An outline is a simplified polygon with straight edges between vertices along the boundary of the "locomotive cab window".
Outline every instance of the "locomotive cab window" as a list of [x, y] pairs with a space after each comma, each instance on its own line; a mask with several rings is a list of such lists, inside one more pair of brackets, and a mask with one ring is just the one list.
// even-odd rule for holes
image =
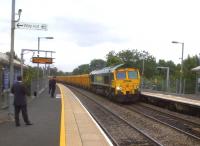
[[128, 74], [128, 78], [131, 79], [137, 79], [138, 78], [138, 74], [137, 71], [129, 71]]
[[116, 74], [117, 79], [126, 79], [126, 72], [117, 72], [117, 76]]

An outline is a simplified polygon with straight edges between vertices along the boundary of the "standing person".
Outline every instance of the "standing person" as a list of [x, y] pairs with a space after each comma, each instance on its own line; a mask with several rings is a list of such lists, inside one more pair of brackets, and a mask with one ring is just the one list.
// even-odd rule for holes
[[52, 87], [51, 86], [52, 78], [50, 78], [49, 81], [49, 94], [51, 94], [51, 91]]
[[53, 98], [55, 93], [56, 85], [56, 78], [55, 75], [51, 81], [51, 97]]
[[20, 76], [17, 77], [17, 82], [13, 84], [12, 89], [11, 87], [11, 91], [14, 95], [14, 101], [13, 105], [14, 103], [15, 117], [15, 123], [18, 128], [20, 125], [19, 114], [21, 109], [22, 113], [23, 119], [27, 126], [28, 125], [32, 125], [32, 124], [29, 120], [27, 110], [27, 105], [26, 92], [27, 94], [26, 89], [24, 83], [22, 81], [22, 77]]

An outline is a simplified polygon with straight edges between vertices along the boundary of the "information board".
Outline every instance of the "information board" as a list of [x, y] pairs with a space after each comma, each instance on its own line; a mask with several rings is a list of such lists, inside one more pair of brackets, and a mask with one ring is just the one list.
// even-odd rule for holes
[[52, 64], [53, 62], [53, 58], [39, 57], [33, 57], [32, 60], [33, 63], [48, 64]]

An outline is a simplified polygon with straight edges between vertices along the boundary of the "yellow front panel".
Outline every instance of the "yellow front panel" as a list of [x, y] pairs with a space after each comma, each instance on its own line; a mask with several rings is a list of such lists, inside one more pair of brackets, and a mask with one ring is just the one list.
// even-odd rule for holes
[[[128, 69], [121, 69], [114, 72], [114, 81], [112, 83], [112, 87], [115, 88], [115, 94], [118, 94], [118, 90], [119, 91], [124, 95], [128, 94], [127, 93], [131, 94], [135, 94], [135, 90], [139, 90], [140, 80], [140, 76], [138, 70], [134, 69], [126, 68]], [[128, 76], [128, 71], [137, 71], [138, 73], [138, 75], [136, 79], [129, 79]], [[118, 72], [126, 72], [126, 78], [124, 79], [117, 79], [116, 74]]]

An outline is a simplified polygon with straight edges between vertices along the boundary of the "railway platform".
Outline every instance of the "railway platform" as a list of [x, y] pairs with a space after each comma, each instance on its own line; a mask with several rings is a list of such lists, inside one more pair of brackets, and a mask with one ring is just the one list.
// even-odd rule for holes
[[164, 108], [181, 113], [189, 115], [194, 116], [200, 117], [200, 95], [179, 95], [167, 93], [151, 92], [143, 91], [141, 96], [143, 101], [146, 102], [150, 103], [157, 106]]
[[61, 123], [61, 134], [60, 138], [61, 138], [60, 142], [60, 146], [107, 146], [112, 145], [112, 144], [104, 133], [85, 108], [84, 107], [78, 99], [68, 88], [63, 85], [60, 84], [58, 85], [61, 91], [62, 99]]
[[38, 145], [49, 146], [111, 146], [112, 144], [104, 133], [88, 112], [72, 92], [68, 88], [61, 84], [57, 84], [56, 93], [56, 98], [51, 98], [46, 88], [42, 94], [38, 97], [32, 100], [28, 105], [28, 112], [30, 121], [34, 124], [30, 126], [26, 126], [23, 121], [20, 114], [21, 127], [16, 127], [13, 120], [8, 120], [5, 111], [1, 111], [0, 114], [1, 119], [0, 124], [0, 145], [9, 146], [34, 146]]
[[[21, 126], [16, 128], [14, 120], [10, 120], [4, 119], [4, 121], [0, 123], [0, 145], [5, 146], [57, 146], [59, 145], [60, 133], [60, 111], [61, 103], [59, 98], [51, 98], [49, 94], [48, 95], [48, 91], [46, 88], [40, 95], [29, 102], [27, 107], [28, 111], [28, 115], [30, 120], [33, 125], [28, 126], [24, 124], [21, 114], [20, 115], [20, 122]], [[60, 90], [56, 89], [56, 94], [59, 94]], [[4, 114], [5, 116], [5, 111]]]
[[149, 96], [156, 98], [162, 99], [165, 100], [177, 102], [185, 104], [187, 104], [200, 107], [200, 94], [199, 96], [197, 95], [178, 95], [178, 94], [176, 95], [164, 93], [154, 92], [147, 91], [143, 91], [142, 94], [142, 95]]

